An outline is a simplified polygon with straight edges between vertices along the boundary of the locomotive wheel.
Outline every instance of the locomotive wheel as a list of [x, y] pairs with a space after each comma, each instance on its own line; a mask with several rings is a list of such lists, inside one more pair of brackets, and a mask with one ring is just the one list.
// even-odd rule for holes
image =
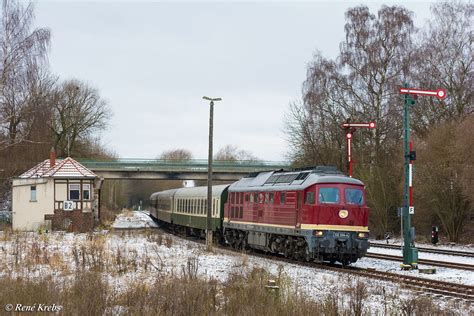
[[278, 244], [275, 240], [271, 242], [271, 244], [270, 248], [272, 253], [278, 253]]

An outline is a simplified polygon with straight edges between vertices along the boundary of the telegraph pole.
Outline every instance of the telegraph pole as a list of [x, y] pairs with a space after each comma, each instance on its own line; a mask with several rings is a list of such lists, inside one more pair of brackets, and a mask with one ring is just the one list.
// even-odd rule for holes
[[209, 129], [209, 137], [208, 160], [208, 170], [207, 193], [207, 210], [206, 233], [206, 247], [208, 251], [212, 251], [212, 242], [213, 238], [212, 225], [212, 173], [213, 149], [213, 125], [214, 103], [216, 101], [221, 101], [221, 98], [211, 98], [204, 96], [203, 99], [210, 101]]
[[404, 201], [401, 210], [403, 241], [403, 268], [416, 268], [418, 263], [418, 250], [414, 245], [415, 231], [414, 227], [411, 227], [411, 217], [414, 213], [412, 184], [413, 172], [413, 162], [416, 158], [416, 153], [413, 149], [413, 144], [410, 138], [410, 107], [416, 104], [415, 96], [421, 95], [424, 96], [435, 96], [442, 101], [446, 96], [446, 91], [442, 89], [434, 90], [425, 90], [409, 88], [407, 83], [405, 83], [403, 88], [400, 88], [399, 93], [404, 95], [404, 113], [403, 124], [404, 146]]

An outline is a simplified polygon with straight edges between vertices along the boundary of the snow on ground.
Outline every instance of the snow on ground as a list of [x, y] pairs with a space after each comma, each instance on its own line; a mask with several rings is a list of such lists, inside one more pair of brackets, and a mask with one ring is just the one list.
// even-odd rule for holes
[[[460, 283], [470, 285], [474, 285], [474, 274], [472, 271], [440, 267], [428, 265], [420, 264], [418, 268], [435, 268], [437, 273], [432, 275], [426, 274], [420, 274], [417, 270], [409, 271], [400, 271], [400, 262], [369, 258], [362, 258], [354, 265], [363, 268], [375, 268], [379, 270], [403, 274], [417, 276], [430, 279], [442, 280], [448, 282]], [[424, 259], [435, 260], [441, 262], [456, 262], [474, 265], [474, 259], [470, 257], [429, 253], [418, 250], [419, 259]], [[371, 247], [368, 251], [370, 253], [386, 254], [393, 255], [402, 256], [401, 250], [375, 247]], [[447, 246], [442, 248], [444, 249], [474, 252], [474, 247], [470, 246]], [[436, 247], [424, 244], [417, 244], [418, 247], [427, 247], [436, 249], [440, 249], [442, 247]], [[390, 241], [390, 244], [395, 244], [400, 245], [400, 240]]]
[[112, 225], [112, 228], [117, 229], [132, 229], [153, 228], [157, 228], [158, 226], [150, 217], [147, 213], [139, 211], [126, 211], [121, 214], [117, 215], [116, 219]]
[[[330, 271], [314, 267], [307, 267], [253, 256], [224, 249], [216, 249], [212, 252], [206, 252], [204, 244], [187, 240], [165, 233], [158, 229], [133, 229], [150, 227], [154, 224], [146, 214], [141, 212], [127, 212], [118, 216], [112, 227], [119, 228], [112, 232], [104, 231], [92, 234], [79, 234], [56, 232], [40, 235], [36, 233], [21, 233], [9, 238], [0, 232], [0, 275], [15, 274], [22, 276], [44, 276], [48, 274], [58, 277], [67, 277], [80, 267], [73, 255], [84, 245], [103, 243], [104, 254], [102, 260], [106, 266], [104, 273], [109, 282], [119, 291], [132, 282], [151, 282], [157, 273], [178, 275], [182, 273], [190, 262], [194, 262], [199, 276], [226, 281], [231, 274], [250, 270], [255, 267], [263, 268], [275, 275], [282, 273], [287, 276], [294, 286], [314, 300], [321, 302], [330, 294], [341, 293], [341, 300], [347, 305], [349, 301], [347, 289], [361, 280], [366, 284], [369, 295], [365, 301], [365, 305], [370, 314], [383, 314], [386, 306], [402, 306], [401, 300], [421, 295], [401, 288], [396, 284], [379, 280], [359, 278], [349, 274]], [[421, 275], [416, 271], [400, 271], [398, 262], [363, 258], [353, 265], [360, 267], [367, 267], [430, 278], [474, 284], [474, 274], [460, 270], [437, 268], [438, 273], [434, 275]], [[30, 249], [46, 249], [50, 258], [57, 256], [56, 265], [61, 266], [60, 270], [50, 264], [34, 264], [26, 269], [18, 271], [13, 264], [19, 241], [24, 243], [24, 253], [19, 255], [27, 262], [31, 256]], [[439, 306], [461, 314], [474, 313], [474, 305], [467, 310], [465, 306], [456, 304], [453, 300], [441, 297], [432, 299]], [[119, 256], [137, 266], [125, 272], [117, 272], [117, 260]], [[149, 262], [149, 268], [144, 268], [145, 262]], [[40, 247], [32, 247], [36, 242]]]

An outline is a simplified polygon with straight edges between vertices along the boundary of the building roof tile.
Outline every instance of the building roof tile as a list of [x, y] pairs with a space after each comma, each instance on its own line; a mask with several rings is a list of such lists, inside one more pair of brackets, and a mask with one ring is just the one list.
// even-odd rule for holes
[[48, 159], [45, 160], [32, 168], [19, 176], [19, 178], [38, 178], [42, 177], [63, 178], [97, 178], [98, 176], [78, 162], [71, 158], [68, 157], [64, 159], [60, 159], [56, 160], [56, 164], [52, 167], [50, 167], [50, 160]]

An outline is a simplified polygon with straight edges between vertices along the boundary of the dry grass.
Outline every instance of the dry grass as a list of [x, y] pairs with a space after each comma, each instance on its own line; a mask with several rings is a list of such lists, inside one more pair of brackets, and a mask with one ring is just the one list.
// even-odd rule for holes
[[[285, 273], [282, 264], [278, 268], [276, 274], [271, 274], [265, 269], [253, 266], [246, 254], [241, 254], [225, 282], [205, 277], [198, 256], [190, 255], [185, 263], [171, 271], [167, 269], [160, 256], [160, 250], [174, 245], [172, 236], [146, 231], [139, 233], [123, 233], [119, 235], [93, 234], [84, 235], [58, 234], [53, 235], [11, 232], [3, 233], [0, 245], [0, 271], [4, 272], [0, 278], [0, 304], [32, 304], [37, 303], [63, 305], [65, 314], [80, 315], [120, 314], [135, 315], [308, 315], [366, 315], [371, 313], [366, 301], [370, 293], [367, 283], [357, 278], [344, 276], [334, 282], [319, 301], [315, 301], [305, 292], [300, 290]], [[397, 295], [387, 294], [382, 286], [377, 291], [385, 301], [382, 313], [389, 315], [408, 315], [445, 314], [428, 298], [400, 299]], [[140, 250], [128, 245], [128, 241], [139, 236], [145, 245], [141, 245]], [[58, 248], [58, 242], [68, 244], [66, 248]], [[327, 286], [318, 287], [318, 291], [327, 290]]]

